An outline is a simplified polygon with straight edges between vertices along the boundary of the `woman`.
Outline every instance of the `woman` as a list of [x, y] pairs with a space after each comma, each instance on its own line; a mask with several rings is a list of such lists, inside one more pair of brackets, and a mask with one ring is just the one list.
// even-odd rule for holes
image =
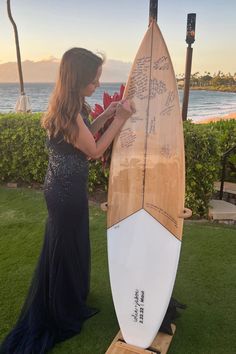
[[[85, 320], [96, 314], [98, 310], [87, 306], [86, 302], [89, 290], [90, 254], [88, 208], [87, 189], [88, 161], [87, 157], [97, 158], [101, 156], [110, 144], [126, 120], [132, 115], [133, 109], [129, 101], [111, 104], [103, 114], [97, 118], [91, 126], [88, 119], [89, 107], [85, 101], [85, 97], [91, 96], [99, 85], [103, 62], [102, 58], [83, 48], [73, 48], [64, 53], [60, 66], [59, 76], [50, 103], [49, 108], [42, 121], [42, 125], [46, 130], [48, 135], [47, 144], [49, 152], [49, 162], [44, 187], [44, 191], [48, 212], [44, 243], [29, 292], [17, 323], [3, 343], [0, 350], [0, 354], [43, 354], [53, 347], [56, 343], [79, 333]], [[96, 143], [93, 136], [112, 115], [114, 119], [109, 127]]]

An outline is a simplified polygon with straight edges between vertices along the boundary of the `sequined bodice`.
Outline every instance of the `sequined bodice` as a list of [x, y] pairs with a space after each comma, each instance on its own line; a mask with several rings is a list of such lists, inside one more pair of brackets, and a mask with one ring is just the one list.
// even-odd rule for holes
[[[49, 155], [49, 159], [47, 172], [44, 186], [46, 190], [53, 184], [67, 185], [68, 186], [76, 181], [81, 184], [86, 184], [88, 175], [88, 160], [86, 156], [83, 152], [76, 148], [71, 144], [66, 142], [61, 133], [58, 136], [47, 140], [46, 144], [48, 149]], [[86, 125], [90, 125], [89, 124], [88, 120], [85, 120]]]
[[60, 140], [55, 138], [47, 141], [49, 155], [48, 172], [50, 171], [55, 177], [59, 177], [64, 178], [67, 176], [80, 174], [87, 178], [88, 170], [88, 161], [86, 155], [82, 152], [74, 147], [73, 145], [69, 144], [63, 140]]

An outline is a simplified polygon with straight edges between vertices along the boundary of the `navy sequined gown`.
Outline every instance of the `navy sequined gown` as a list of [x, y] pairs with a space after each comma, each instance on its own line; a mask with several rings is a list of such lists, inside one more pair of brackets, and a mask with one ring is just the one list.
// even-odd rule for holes
[[[44, 354], [58, 342], [70, 337], [80, 332], [82, 325], [86, 318], [91, 317], [91, 309], [85, 305], [89, 290], [90, 266], [90, 254], [88, 208], [87, 189], [88, 163], [86, 156], [79, 150], [64, 141], [62, 135], [48, 141], [49, 161], [45, 182], [44, 190], [48, 213], [48, 218], [46, 224], [44, 243], [28, 295], [16, 325], [3, 342], [0, 350], [0, 354]], [[89, 124], [86, 118], [85, 124]]]

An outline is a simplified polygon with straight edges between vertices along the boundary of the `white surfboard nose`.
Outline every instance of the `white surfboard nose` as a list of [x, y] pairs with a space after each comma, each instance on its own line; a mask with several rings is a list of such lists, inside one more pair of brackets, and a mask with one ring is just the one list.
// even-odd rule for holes
[[108, 255], [110, 279], [114, 304], [122, 334], [125, 341], [129, 344], [145, 348], [150, 346], [160, 327], [169, 303], [173, 288], [180, 254], [181, 241], [174, 236], [163, 226], [144, 210], [142, 209], [112, 227], [108, 229]]

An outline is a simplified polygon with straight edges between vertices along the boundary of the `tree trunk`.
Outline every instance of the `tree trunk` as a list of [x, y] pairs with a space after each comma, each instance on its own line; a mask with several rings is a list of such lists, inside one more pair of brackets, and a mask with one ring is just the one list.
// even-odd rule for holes
[[17, 27], [13, 19], [11, 12], [10, 0], [7, 0], [7, 6], [8, 16], [12, 24], [14, 29], [15, 39], [16, 48], [17, 60], [18, 70], [20, 85], [20, 89], [21, 95], [25, 95], [24, 89], [23, 76], [21, 62], [20, 48], [19, 43], [18, 32]]

